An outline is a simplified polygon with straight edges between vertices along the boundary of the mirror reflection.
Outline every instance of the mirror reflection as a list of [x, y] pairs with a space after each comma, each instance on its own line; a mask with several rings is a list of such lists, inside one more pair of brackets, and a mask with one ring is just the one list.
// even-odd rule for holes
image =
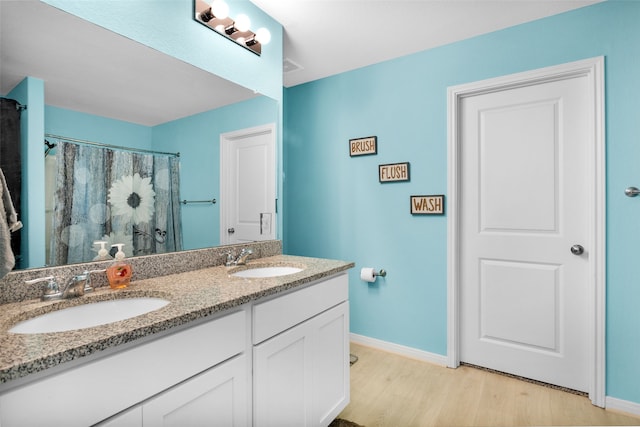
[[46, 154], [45, 163], [47, 184], [46, 199], [48, 203], [46, 222], [51, 227], [46, 239], [47, 265], [57, 265], [95, 260], [106, 260], [112, 257], [109, 253], [115, 244], [123, 244], [125, 256], [157, 254], [182, 249], [179, 189], [179, 165], [177, 156], [169, 154], [111, 149], [94, 145], [61, 140], [51, 143], [52, 135], [48, 135], [47, 143], [56, 146]]
[[[127, 256], [215, 246], [220, 243], [219, 204], [181, 204], [179, 200], [209, 200], [219, 197], [220, 134], [277, 122], [279, 107], [277, 101], [263, 96], [40, 2], [0, 2], [2, 9], [1, 42], [3, 51], [0, 95], [10, 99], [26, 85], [42, 99], [30, 103], [20, 117], [31, 123], [32, 114], [43, 111], [44, 124], [38, 144], [39, 157], [22, 152], [22, 167], [41, 170], [42, 179], [23, 183], [20, 206], [33, 206], [29, 202], [41, 200], [43, 208], [37, 212], [25, 210], [21, 216], [29, 235], [27, 257], [24, 247], [16, 267], [28, 268], [88, 261], [97, 257], [100, 246], [96, 241], [105, 241], [107, 249], [114, 243], [124, 243]], [[95, 142], [117, 147], [109, 148], [73, 142], [77, 140]], [[43, 226], [36, 239], [38, 248], [33, 247], [33, 233], [39, 230], [40, 220]], [[31, 132], [28, 150], [34, 150]], [[158, 153], [180, 153], [180, 157]]]

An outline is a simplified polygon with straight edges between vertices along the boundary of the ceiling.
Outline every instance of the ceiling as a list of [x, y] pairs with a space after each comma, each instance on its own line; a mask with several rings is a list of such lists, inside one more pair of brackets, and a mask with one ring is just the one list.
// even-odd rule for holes
[[[217, 77], [207, 72], [41, 2], [33, 0], [10, 1], [0, 0], [0, 94], [7, 94], [27, 75], [44, 80], [46, 104], [144, 125], [152, 126], [258, 96], [254, 92]], [[522, 23], [596, 3], [600, 0], [264, 0], [251, 0], [284, 26], [285, 87], [289, 87]], [[203, 96], [203, 87], [217, 96]]]
[[[11, 1], [0, 0], [0, 94], [7, 94], [28, 75], [45, 81], [45, 104], [148, 126], [156, 125], [252, 98], [257, 96], [253, 91], [227, 81], [201, 69], [41, 2], [32, 0]], [[215, 93], [217, 96], [203, 96], [203, 88], [207, 88], [206, 94]]]
[[284, 26], [284, 86], [289, 87], [391, 59], [480, 35], [596, 3], [603, 0], [364, 0], [250, 0]]

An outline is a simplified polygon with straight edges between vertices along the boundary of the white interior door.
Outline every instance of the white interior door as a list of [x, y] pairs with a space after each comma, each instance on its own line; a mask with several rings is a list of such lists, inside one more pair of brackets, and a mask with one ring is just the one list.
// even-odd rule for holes
[[227, 244], [274, 239], [276, 235], [276, 201], [275, 126], [270, 125], [223, 134], [220, 141], [221, 151], [221, 200], [220, 239], [222, 244]]
[[596, 251], [593, 229], [593, 183], [594, 113], [592, 76], [578, 74], [520, 85], [510, 84], [461, 98], [458, 107], [459, 193], [457, 201], [459, 243], [456, 248], [458, 259], [459, 357], [462, 361], [582, 391], [590, 391], [593, 365], [593, 308], [591, 275]]

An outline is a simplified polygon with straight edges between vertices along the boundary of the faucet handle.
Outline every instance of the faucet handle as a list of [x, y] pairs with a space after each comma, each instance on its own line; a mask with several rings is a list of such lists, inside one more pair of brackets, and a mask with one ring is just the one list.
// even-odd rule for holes
[[225, 266], [229, 267], [234, 265], [234, 261], [235, 261], [233, 254], [231, 250], [230, 250], [226, 253], [226, 257]]
[[48, 276], [44, 277], [28, 280], [25, 281], [25, 284], [33, 284], [45, 281], [55, 281], [55, 280], [54, 276]]
[[242, 248], [241, 252], [240, 253], [237, 257], [235, 261], [236, 266], [237, 265], [245, 265], [247, 258], [253, 254], [253, 250], [249, 248]]
[[84, 289], [84, 293], [91, 292], [95, 289], [91, 286], [91, 274], [94, 273], [102, 273], [106, 272], [106, 269], [99, 269], [97, 270], [85, 270], [82, 275], [87, 277], [86, 278]]
[[30, 280], [25, 281], [26, 284], [33, 284], [45, 281], [47, 282], [47, 284], [41, 297], [41, 300], [45, 301], [53, 299], [59, 299], [62, 295], [61, 291], [58, 284], [53, 276], [45, 276], [47, 277], [38, 278]]

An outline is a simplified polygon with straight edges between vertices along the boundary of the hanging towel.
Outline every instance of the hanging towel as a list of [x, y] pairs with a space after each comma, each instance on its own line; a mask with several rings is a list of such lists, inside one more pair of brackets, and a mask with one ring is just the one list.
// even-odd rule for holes
[[15, 267], [15, 258], [11, 246], [11, 233], [22, 228], [22, 223], [17, 219], [17, 215], [6, 184], [4, 174], [0, 168], [0, 216], [2, 217], [0, 220], [0, 278], [3, 277]]

